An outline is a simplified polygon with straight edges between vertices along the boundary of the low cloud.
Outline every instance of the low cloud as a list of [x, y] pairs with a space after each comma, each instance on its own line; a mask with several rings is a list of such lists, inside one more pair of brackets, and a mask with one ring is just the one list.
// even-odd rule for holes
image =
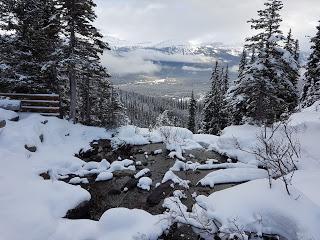
[[115, 75], [123, 76], [133, 74], [150, 74], [161, 71], [161, 67], [160, 66], [155, 64], [151, 61], [146, 60], [141, 57], [142, 56], [131, 54], [124, 56], [120, 56], [113, 52], [105, 52], [102, 58], [102, 64], [108, 69], [111, 74]]
[[182, 69], [182, 70], [187, 71], [199, 72], [203, 72], [212, 71], [212, 68], [200, 68], [187, 66], [183, 66]]

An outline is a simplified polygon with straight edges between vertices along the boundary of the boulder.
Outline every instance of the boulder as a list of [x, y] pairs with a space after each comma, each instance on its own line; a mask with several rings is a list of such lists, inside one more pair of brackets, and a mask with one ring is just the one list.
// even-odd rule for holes
[[4, 120], [1, 121], [0, 119], [0, 129], [5, 127], [6, 125], [6, 121]]
[[27, 145], [23, 146], [26, 147], [24, 148], [30, 152], [36, 152], [37, 151], [37, 147], [36, 146], [32, 146]]
[[149, 206], [155, 206], [159, 204], [162, 200], [170, 195], [174, 190], [171, 186], [172, 183], [173, 185], [173, 182], [174, 181], [170, 180], [166, 182], [161, 184], [153, 190], [147, 199], [147, 202]]

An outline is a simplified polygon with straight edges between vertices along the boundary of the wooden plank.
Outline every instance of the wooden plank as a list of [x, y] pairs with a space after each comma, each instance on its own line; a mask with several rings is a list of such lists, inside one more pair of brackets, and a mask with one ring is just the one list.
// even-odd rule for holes
[[21, 109], [22, 112], [26, 112], [43, 113], [60, 113], [60, 108], [58, 107], [50, 107], [34, 106], [23, 106]]
[[0, 93], [0, 96], [7, 97], [12, 98], [10, 99], [21, 100], [44, 100], [59, 101], [59, 95], [55, 94], [29, 94], [11, 93]]
[[35, 106], [52, 107], [59, 107], [60, 102], [58, 101], [54, 101], [38, 100], [23, 100], [21, 101], [22, 103], [22, 107], [27, 106]]
[[45, 116], [52, 117], [50, 116], [55, 117], [60, 117], [60, 113], [39, 113], [40, 115]]

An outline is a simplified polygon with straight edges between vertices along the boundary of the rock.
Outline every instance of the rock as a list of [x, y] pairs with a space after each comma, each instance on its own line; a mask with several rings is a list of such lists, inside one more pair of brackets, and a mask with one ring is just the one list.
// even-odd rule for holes
[[42, 133], [39, 137], [39, 138], [41, 142], [42, 144], [44, 140], [44, 135]]
[[130, 178], [132, 179], [129, 179], [127, 183], [126, 183], [122, 189], [124, 190], [125, 189], [131, 190], [137, 187], [138, 182], [139, 180], [134, 178]]
[[49, 172], [46, 172], [42, 173], [38, 176], [40, 176], [45, 180], [49, 180], [50, 178]]
[[110, 195], [119, 195], [123, 192], [121, 190], [117, 189], [112, 189], [107, 193]]
[[[193, 230], [191, 226], [183, 224], [181, 225], [176, 224], [178, 223], [174, 223], [170, 228], [167, 234], [162, 236], [162, 238], [160, 239], [167, 240], [192, 240], [201, 239]], [[215, 237], [214, 240], [216, 240]]]
[[44, 125], [46, 125], [48, 122], [48, 120], [47, 120], [40, 122]]
[[65, 217], [65, 218], [70, 219], [90, 219], [90, 203], [87, 201], [82, 203], [79, 206], [74, 209], [68, 211]]
[[113, 172], [114, 179], [115, 178], [129, 177], [133, 177], [135, 175], [135, 171], [129, 170], [124, 170], [120, 171], [117, 171]]
[[36, 152], [37, 151], [37, 147], [36, 146], [32, 146], [26, 145], [25, 146], [24, 145], [25, 149], [31, 152]]
[[0, 128], [4, 128], [6, 126], [6, 122], [7, 121], [3, 120], [1, 121], [0, 122]]
[[158, 205], [161, 201], [172, 193], [174, 189], [171, 187], [171, 183], [172, 185], [174, 181], [170, 180], [166, 182], [161, 184], [151, 192], [152, 193], [148, 196], [147, 201], [148, 205], [153, 206], [154, 206]]
[[8, 120], [10, 121], [14, 121], [15, 122], [19, 121], [19, 116], [17, 116], [11, 119]]

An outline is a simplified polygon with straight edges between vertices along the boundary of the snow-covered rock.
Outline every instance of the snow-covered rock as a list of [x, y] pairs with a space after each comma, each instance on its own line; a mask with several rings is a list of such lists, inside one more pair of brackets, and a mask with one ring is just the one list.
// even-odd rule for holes
[[265, 178], [269, 177], [267, 171], [262, 169], [248, 168], [230, 168], [228, 169], [224, 169], [215, 171], [210, 173], [205, 177], [199, 181], [200, 184], [204, 186], [209, 186], [213, 188], [215, 184], [232, 183], [236, 183], [248, 181], [258, 179]]
[[110, 172], [101, 172], [97, 177], [95, 181], [107, 181], [112, 179], [113, 178], [113, 174]]
[[69, 182], [71, 184], [75, 184], [73, 185], [80, 184], [88, 184], [89, 182], [87, 178], [73, 177], [75, 178], [70, 179]]
[[0, 105], [0, 121], [7, 120], [13, 120], [18, 118], [19, 116], [16, 112], [8, 110], [6, 110], [2, 108], [1, 107]]
[[137, 179], [138, 179], [150, 172], [150, 169], [146, 168], [141, 170], [137, 173], [136, 173], [134, 177]]
[[188, 180], [184, 180], [180, 178], [170, 170], [168, 171], [167, 171], [162, 180], [162, 183], [164, 183], [170, 180], [174, 183], [177, 184], [178, 184], [183, 187], [187, 189], [189, 188], [189, 185], [190, 181]]
[[152, 179], [148, 177], [143, 177], [141, 178], [140, 178], [138, 183], [137, 186], [142, 189], [145, 190], [149, 191], [151, 188], [152, 183]]

